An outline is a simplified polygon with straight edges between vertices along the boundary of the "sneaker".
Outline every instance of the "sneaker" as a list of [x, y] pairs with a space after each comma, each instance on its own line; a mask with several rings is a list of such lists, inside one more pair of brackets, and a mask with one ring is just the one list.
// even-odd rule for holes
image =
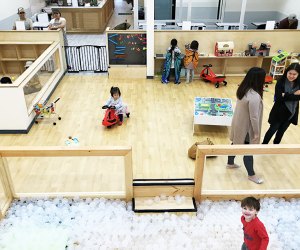
[[122, 122], [120, 120], [118, 123], [118, 126], [121, 126], [122, 124]]
[[261, 184], [265, 181], [264, 180], [260, 178], [255, 175], [253, 176], [248, 176], [248, 180], [249, 180], [257, 184]]
[[226, 167], [227, 169], [231, 169], [240, 168], [240, 165], [238, 165], [234, 163], [235, 164], [227, 164]]
[[130, 116], [130, 112], [128, 113], [126, 113], [127, 118], [131, 117]]
[[179, 81], [177, 82], [173, 83], [175, 84], [180, 84], [182, 82]]

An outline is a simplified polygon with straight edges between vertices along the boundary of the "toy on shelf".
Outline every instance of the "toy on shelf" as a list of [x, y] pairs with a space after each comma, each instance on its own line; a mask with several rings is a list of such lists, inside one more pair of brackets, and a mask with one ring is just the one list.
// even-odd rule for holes
[[270, 77], [271, 75], [273, 79], [277, 79], [279, 77], [283, 75], [284, 71], [286, 66], [287, 58], [289, 55], [289, 53], [284, 51], [281, 52], [281, 53], [273, 57], [272, 58], [272, 59], [270, 67]]
[[204, 69], [201, 71], [200, 76], [204, 81], [213, 83], [214, 84], [217, 89], [222, 81], [223, 82], [225, 87], [227, 85], [227, 81], [225, 81], [226, 76], [218, 76], [213, 72], [211, 68], [213, 66], [210, 64], [206, 65], [203, 65]]
[[248, 44], [248, 51], [247, 51], [250, 56], [269, 56], [269, 54], [271, 46], [269, 42], [263, 43], [262, 42], [258, 48], [256, 41]]
[[37, 125], [39, 121], [44, 120], [44, 118], [50, 118], [54, 120], [53, 123], [53, 125], [56, 125], [56, 121], [55, 120], [61, 120], [61, 118], [56, 112], [56, 104], [60, 99], [61, 98], [57, 98], [54, 102], [50, 103], [51, 104], [47, 106], [43, 103], [45, 102], [40, 103], [36, 103], [33, 107], [34, 110], [36, 114], [35, 122]]
[[231, 56], [233, 55], [234, 43], [233, 41], [229, 41], [225, 42], [216, 42], [215, 47], [215, 56]]

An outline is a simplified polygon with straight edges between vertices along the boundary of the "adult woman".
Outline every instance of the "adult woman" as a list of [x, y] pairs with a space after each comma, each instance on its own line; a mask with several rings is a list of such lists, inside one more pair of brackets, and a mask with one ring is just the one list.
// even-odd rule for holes
[[16, 22], [19, 21], [24, 21], [25, 30], [32, 30], [33, 28], [33, 24], [31, 19], [27, 18], [26, 19], [26, 14], [24, 9], [25, 8], [22, 7], [18, 8], [18, 11], [19, 19], [18, 19], [14, 22], [13, 29], [14, 30], [16, 30], [17, 26], [16, 28]]
[[[262, 103], [264, 81], [266, 73], [262, 68], [254, 67], [249, 70], [244, 79], [238, 88], [236, 94], [238, 99], [236, 105], [232, 121], [230, 138], [233, 144], [260, 144], [260, 139], [261, 129], [263, 109], [263, 101]], [[242, 158], [248, 174], [248, 179], [258, 184], [262, 184], [263, 180], [256, 176], [253, 167], [253, 155], [246, 155]], [[234, 163], [235, 156], [228, 156], [227, 168], [231, 169], [241, 167]]]
[[297, 63], [292, 63], [285, 71], [282, 77], [278, 81], [275, 88], [275, 101], [272, 108], [270, 113], [268, 122], [270, 123], [270, 127], [266, 133], [262, 144], [268, 144], [274, 134], [276, 133], [273, 143], [275, 144], [279, 144], [285, 132], [291, 123], [297, 126], [298, 120], [299, 107], [300, 93], [300, 65]]
[[63, 31], [64, 43], [65, 46], [68, 46], [68, 43], [66, 33], [66, 19], [62, 17], [60, 11], [56, 9], [52, 10], [53, 19], [51, 19], [48, 29], [51, 30], [56, 30], [60, 28]]
[[167, 51], [166, 58], [164, 65], [161, 82], [164, 83], [168, 83], [170, 79], [170, 75], [174, 73], [175, 77], [174, 83], [176, 84], [180, 84], [180, 78], [181, 62], [182, 58], [180, 49], [177, 46], [177, 41], [176, 39], [172, 39], [171, 42], [171, 47], [169, 47]]

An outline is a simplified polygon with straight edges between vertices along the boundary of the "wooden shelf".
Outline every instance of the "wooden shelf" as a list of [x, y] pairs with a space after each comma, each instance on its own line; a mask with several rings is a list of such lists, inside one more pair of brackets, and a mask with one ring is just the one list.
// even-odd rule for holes
[[[264, 68], [268, 72], [270, 67], [272, 56], [263, 57], [259, 56], [230, 56], [226, 57], [208, 56], [199, 56], [199, 63], [196, 72], [201, 72], [203, 64], [211, 64], [213, 70], [215, 74], [220, 75], [242, 76], [246, 74], [247, 70], [252, 67], [260, 67]], [[159, 75], [164, 62], [164, 57], [156, 57], [155, 60], [155, 75]], [[198, 78], [197, 74], [195, 74], [195, 78]]]
[[0, 73], [4, 75], [21, 74], [25, 71], [24, 66], [26, 61], [35, 61], [49, 46], [49, 44], [42, 44], [32, 43], [34, 44], [24, 43], [8, 43], [6, 44], [2, 42], [0, 44]]

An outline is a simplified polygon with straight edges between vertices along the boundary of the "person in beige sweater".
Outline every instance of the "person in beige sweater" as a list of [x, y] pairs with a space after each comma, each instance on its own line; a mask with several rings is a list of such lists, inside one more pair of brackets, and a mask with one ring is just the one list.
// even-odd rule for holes
[[[232, 121], [230, 137], [232, 144], [260, 144], [261, 129], [263, 113], [263, 89], [265, 77], [266, 74], [264, 69], [256, 67], [252, 67], [248, 72], [240, 85], [237, 90], [237, 101]], [[253, 167], [253, 155], [245, 155], [243, 159], [248, 175], [248, 179], [258, 184], [264, 183], [262, 179], [256, 176]], [[228, 156], [227, 168], [230, 169], [241, 167], [234, 163], [235, 156]]]

